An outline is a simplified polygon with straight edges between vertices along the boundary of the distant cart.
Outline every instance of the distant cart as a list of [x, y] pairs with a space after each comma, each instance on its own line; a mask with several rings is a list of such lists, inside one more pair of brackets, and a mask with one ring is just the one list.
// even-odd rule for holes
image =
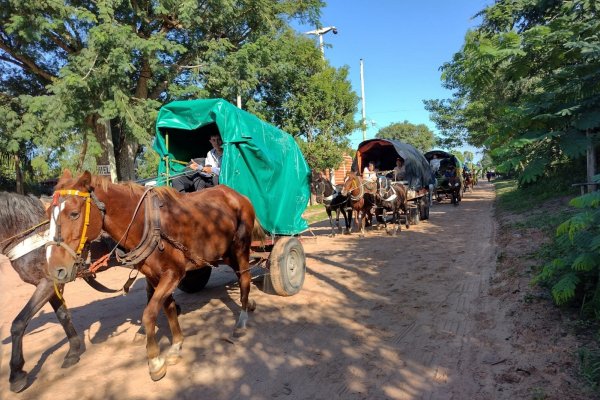
[[[186, 165], [191, 159], [205, 156], [211, 148], [208, 137], [217, 131], [222, 136], [224, 153], [221, 164], [220, 183], [228, 186], [248, 197], [254, 206], [257, 217], [269, 237], [268, 241], [252, 244], [251, 264], [266, 267], [269, 271], [265, 283], [270, 284], [275, 293], [286, 296], [296, 294], [302, 287], [306, 270], [304, 249], [297, 236], [309, 228], [302, 216], [310, 196], [310, 170], [293, 137], [285, 132], [236, 107], [222, 99], [201, 99], [203, 100], [174, 101], [161, 108], [156, 121], [156, 137], [153, 147], [160, 157], [157, 185], [169, 185], [173, 177], [186, 172]], [[211, 273], [211, 267], [187, 272], [179, 287], [185, 292], [195, 292], [201, 290], [207, 283]]]
[[[431, 163], [431, 160], [435, 158], [439, 159], [439, 168], [436, 169], [434, 173], [435, 178], [434, 191], [434, 196], [437, 201], [440, 202], [445, 199], [450, 199], [453, 204], [457, 205], [462, 199], [462, 188], [464, 184], [463, 173], [463, 165], [457, 157], [450, 153], [440, 150], [433, 150], [424, 154], [425, 158]], [[445, 175], [450, 166], [454, 168], [457, 180], [451, 182], [451, 180]]]
[[402, 158], [405, 168], [405, 180], [399, 181], [408, 188], [407, 194], [409, 203], [409, 210], [406, 223], [417, 224], [422, 220], [428, 219], [431, 200], [432, 177], [430, 167], [423, 154], [412, 145], [395, 140], [387, 139], [370, 139], [359, 144], [351, 169], [360, 173], [370, 161], [374, 162], [380, 174], [392, 177], [391, 172], [396, 165], [397, 158]]

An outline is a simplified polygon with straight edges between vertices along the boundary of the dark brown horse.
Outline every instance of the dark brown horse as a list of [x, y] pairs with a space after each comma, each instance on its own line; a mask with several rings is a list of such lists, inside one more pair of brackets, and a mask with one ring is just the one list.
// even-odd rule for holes
[[[63, 362], [62, 367], [67, 368], [78, 362], [81, 354], [84, 350], [84, 346], [73, 325], [70, 314], [64, 303], [55, 292], [52, 281], [46, 276], [46, 265], [44, 244], [46, 239], [44, 234], [48, 229], [48, 225], [45, 210], [39, 199], [12, 193], [0, 192], [0, 252], [9, 258], [13, 267], [23, 281], [37, 287], [25, 306], [12, 322], [11, 331], [12, 350], [10, 362], [10, 390], [18, 392], [24, 389], [27, 383], [27, 374], [23, 369], [25, 361], [23, 355], [23, 337], [27, 326], [35, 314], [49, 301], [67, 336], [69, 343], [69, 350]], [[57, 291], [62, 292], [64, 285], [58, 284]], [[27, 231], [30, 227], [35, 229]]]
[[314, 174], [311, 181], [311, 191], [316, 197], [317, 203], [325, 205], [324, 206], [329, 219], [331, 230], [330, 236], [335, 236], [335, 232], [332, 217], [332, 211], [336, 211], [336, 223], [338, 231], [342, 230], [339, 219], [340, 213], [343, 215], [345, 223], [346, 233], [349, 233], [351, 220], [347, 217], [346, 208], [349, 205], [347, 196], [343, 196], [333, 185], [328, 179], [319, 174]]
[[[146, 345], [150, 377], [157, 381], [166, 374], [167, 366], [179, 362], [183, 339], [172, 294], [188, 270], [211, 267], [222, 261], [232, 267], [238, 276], [242, 311], [236, 326], [237, 335], [245, 328], [249, 312], [255, 308], [255, 302], [249, 300], [250, 283], [249, 256], [253, 232], [257, 234], [263, 232], [256, 220], [253, 206], [246, 197], [223, 185], [184, 195], [166, 187], [149, 189], [133, 184], [114, 184], [103, 178], [94, 176], [86, 171], [76, 179], [66, 170], [55, 188], [53, 204], [51, 208], [50, 236], [54, 238], [47, 250], [49, 275], [59, 283], [73, 279], [73, 271], [80, 262], [79, 249], [88, 241], [98, 236], [103, 229], [129, 253], [120, 256], [144, 274], [154, 291], [143, 313], [142, 321], [146, 334]], [[156, 319], [161, 307], [165, 310], [172, 336], [172, 344], [165, 357], [161, 357], [155, 334]]]
[[362, 179], [353, 172], [349, 172], [346, 177], [341, 193], [344, 196], [350, 196], [350, 201], [351, 211], [349, 217], [352, 221], [352, 213], [356, 212], [354, 220], [356, 227], [360, 229], [361, 235], [364, 235], [365, 231], [365, 221], [371, 221], [373, 217], [373, 209], [375, 205], [374, 196], [366, 193]]
[[380, 218], [384, 224], [384, 228], [387, 230], [387, 220], [385, 214], [386, 211], [391, 212], [392, 216], [391, 222], [394, 224], [394, 230], [387, 233], [396, 234], [401, 228], [400, 217], [402, 212], [406, 217], [406, 227], [409, 227], [407, 212], [408, 214], [407, 187], [400, 183], [392, 183], [391, 179], [384, 176], [379, 176], [377, 183], [377, 191], [375, 201], [377, 207], [382, 213], [381, 217], [378, 214], [378, 223]]
[[454, 174], [448, 178], [449, 191], [451, 196], [451, 203], [457, 207], [462, 199], [462, 181], [458, 175]]
[[[61, 368], [67, 368], [77, 363], [85, 348], [72, 323], [71, 316], [64, 301], [58, 298], [58, 294], [62, 295], [64, 284], [54, 285], [47, 275], [46, 258], [44, 244], [49, 240], [47, 235], [49, 224], [44, 206], [40, 200], [32, 196], [25, 196], [14, 193], [0, 192], [0, 252], [10, 258], [12, 266], [23, 281], [36, 286], [34, 293], [21, 311], [14, 320], [11, 327], [12, 352], [10, 362], [10, 389], [15, 392], [23, 390], [27, 383], [27, 374], [24, 370], [23, 339], [26, 328], [33, 317], [46, 303], [50, 303], [67, 336], [69, 343], [69, 349]], [[107, 253], [114, 243], [103, 237], [101, 241], [96, 241], [89, 247], [90, 259], [94, 260]], [[95, 289], [105, 292], [116, 292], [106, 288], [94, 280], [92, 274], [84, 278]], [[114, 266], [114, 260], [110, 260], [109, 265]]]

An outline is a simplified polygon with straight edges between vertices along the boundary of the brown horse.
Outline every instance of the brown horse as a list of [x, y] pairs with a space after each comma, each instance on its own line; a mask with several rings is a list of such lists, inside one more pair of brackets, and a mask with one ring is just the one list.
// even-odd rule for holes
[[473, 174], [469, 172], [465, 172], [463, 175], [463, 194], [466, 193], [467, 189], [469, 189], [472, 193], [474, 185], [474, 181]]
[[361, 235], [364, 235], [365, 231], [365, 224], [366, 220], [371, 221], [373, 217], [373, 208], [375, 205], [374, 195], [365, 193], [364, 186], [362, 179], [353, 172], [348, 172], [341, 192], [342, 196], [350, 196], [350, 206], [351, 206], [349, 218], [352, 221], [352, 213], [356, 212], [354, 221], [357, 228], [360, 228]]
[[[40, 200], [31, 196], [25, 196], [14, 193], [0, 192], [0, 253], [5, 254], [11, 261], [12, 266], [23, 281], [36, 286], [34, 293], [12, 323], [11, 330], [12, 349], [10, 363], [10, 391], [19, 392], [27, 386], [27, 374], [23, 369], [25, 362], [23, 352], [23, 338], [28, 324], [35, 315], [46, 303], [50, 303], [67, 336], [69, 347], [61, 368], [67, 368], [77, 363], [85, 347], [72, 322], [70, 313], [65, 303], [61, 298], [64, 285], [59, 283], [55, 289], [52, 281], [47, 277], [44, 245], [46, 241], [49, 224], [44, 206]], [[102, 241], [96, 241], [90, 246], [89, 251], [92, 260], [107, 252], [107, 245]], [[84, 278], [92, 287], [102, 291], [111, 291], [95, 281], [91, 275]]]
[[[246, 197], [223, 185], [184, 195], [169, 188], [146, 188], [133, 184], [114, 184], [103, 178], [92, 176], [87, 170], [78, 178], [73, 178], [68, 170], [64, 172], [55, 189], [53, 204], [50, 209], [50, 237], [55, 238], [47, 247], [48, 273], [55, 281], [63, 283], [72, 279], [80, 261], [80, 250], [90, 238], [98, 237], [103, 229], [127, 251], [121, 258], [144, 274], [154, 291], [143, 313], [142, 321], [146, 334], [146, 345], [150, 377], [157, 381], [166, 375], [167, 366], [179, 362], [183, 339], [183, 335], [178, 321], [176, 307], [172, 294], [187, 271], [216, 265], [221, 261], [232, 267], [238, 276], [242, 309], [234, 334], [241, 334], [245, 328], [249, 312], [255, 308], [254, 301], [249, 300], [250, 282], [249, 254], [253, 234], [264, 234], [256, 220], [253, 206]], [[161, 307], [165, 310], [172, 336], [172, 344], [166, 356], [162, 358], [155, 336], [156, 318]]]

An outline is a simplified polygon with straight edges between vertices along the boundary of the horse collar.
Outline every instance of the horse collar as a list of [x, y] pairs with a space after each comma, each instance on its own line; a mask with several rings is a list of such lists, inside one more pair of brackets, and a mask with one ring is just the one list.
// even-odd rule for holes
[[[145, 209], [144, 229], [141, 240], [137, 246], [129, 252], [125, 253], [119, 250], [116, 251], [117, 260], [121, 262], [125, 265], [135, 265], [145, 260], [158, 246], [161, 251], [164, 247], [161, 241], [160, 200], [151, 187], [144, 192], [140, 201], [144, 201]], [[137, 207], [132, 219], [132, 223], [135, 218], [138, 208]], [[148, 198], [145, 194], [149, 194]], [[139, 208], [140, 203], [137, 204]]]

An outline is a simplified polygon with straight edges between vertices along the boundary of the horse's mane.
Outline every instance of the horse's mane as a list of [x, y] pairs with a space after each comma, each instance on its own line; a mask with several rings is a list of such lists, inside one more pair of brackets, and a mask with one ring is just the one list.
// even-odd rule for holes
[[[166, 186], [162, 187], [154, 187], [153, 189], [160, 199], [171, 202], [180, 201], [182, 198], [181, 194], [174, 190]], [[98, 187], [105, 191], [107, 190], [112, 183], [107, 177], [93, 175], [92, 178], [91, 185], [94, 187]], [[119, 185], [129, 188], [132, 194], [141, 195], [147, 188], [139, 184], [134, 182], [129, 181], [127, 182], [119, 183]]]
[[45, 219], [45, 210], [40, 200], [33, 196], [26, 196], [15, 193], [4, 192], [0, 192], [0, 241], [33, 226], [39, 223]]

